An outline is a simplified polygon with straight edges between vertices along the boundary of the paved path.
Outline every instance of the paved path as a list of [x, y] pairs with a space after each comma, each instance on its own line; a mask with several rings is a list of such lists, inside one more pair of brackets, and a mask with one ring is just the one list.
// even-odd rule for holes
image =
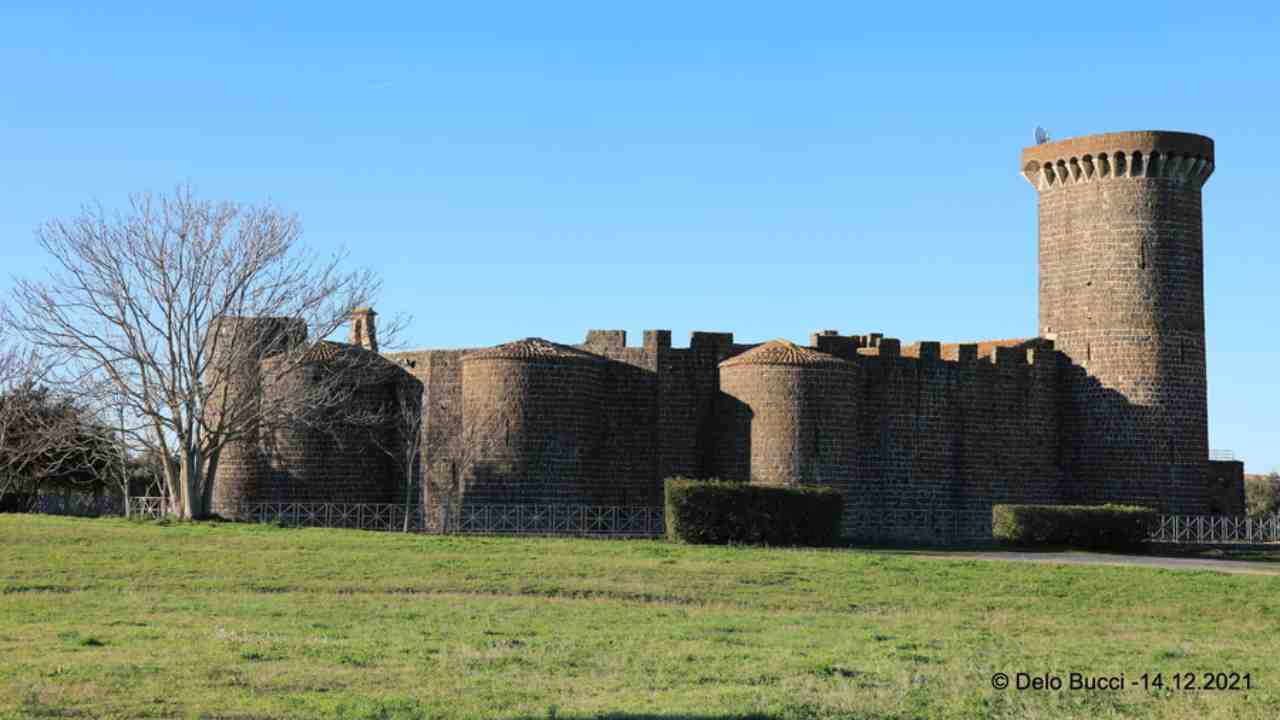
[[962, 551], [943, 553], [925, 551], [914, 555], [921, 557], [939, 559], [965, 559], [1086, 565], [1123, 566], [1137, 566], [1181, 570], [1204, 570], [1228, 573], [1264, 575], [1280, 575], [1280, 562], [1263, 562], [1205, 558], [1194, 558], [1079, 552]]

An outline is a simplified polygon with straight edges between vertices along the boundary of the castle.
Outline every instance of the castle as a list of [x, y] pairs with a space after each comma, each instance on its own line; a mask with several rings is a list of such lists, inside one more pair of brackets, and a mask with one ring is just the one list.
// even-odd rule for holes
[[[1243, 512], [1242, 464], [1210, 462], [1207, 428], [1201, 189], [1215, 167], [1213, 140], [1196, 134], [1152, 131], [1092, 135], [1023, 149], [1020, 170], [1039, 197], [1039, 326], [1035, 337], [952, 344], [927, 341], [907, 344], [878, 333], [845, 335], [829, 329], [812, 334], [807, 347], [780, 340], [758, 344], [738, 344], [730, 333], [693, 332], [688, 347], [674, 347], [669, 330], [648, 330], [634, 347], [620, 330], [590, 330], [581, 344], [566, 345], [533, 338], [482, 349], [398, 352], [379, 356], [416, 381], [422, 409], [421, 485], [428, 505], [447, 487], [462, 505], [513, 504], [660, 505], [663, 479], [677, 475], [736, 479], [765, 484], [823, 484], [845, 491], [847, 532], [858, 535], [860, 522], [895, 511], [969, 513], [981, 518], [996, 503], [1133, 503], [1178, 513]], [[407, 481], [366, 440], [337, 444], [301, 429], [267, 445], [250, 439], [224, 451], [214, 488], [215, 509], [250, 502], [396, 502]], [[349, 344], [329, 343], [330, 353], [377, 352], [375, 313], [361, 308], [351, 319]], [[393, 390], [381, 380], [366, 396], [384, 399]]]

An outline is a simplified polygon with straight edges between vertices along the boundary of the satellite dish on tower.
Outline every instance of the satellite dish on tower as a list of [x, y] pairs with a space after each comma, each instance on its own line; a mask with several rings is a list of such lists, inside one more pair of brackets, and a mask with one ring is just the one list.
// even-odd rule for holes
[[1047, 132], [1043, 127], [1037, 126], [1034, 132], [1035, 143], [1039, 145], [1047, 143], [1050, 139]]

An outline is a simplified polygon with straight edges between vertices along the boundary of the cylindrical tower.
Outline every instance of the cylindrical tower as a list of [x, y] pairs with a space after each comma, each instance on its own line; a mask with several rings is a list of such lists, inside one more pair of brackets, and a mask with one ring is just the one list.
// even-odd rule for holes
[[402, 503], [403, 480], [398, 469], [398, 441], [395, 416], [385, 416], [397, 410], [396, 384], [404, 371], [379, 355], [361, 347], [322, 341], [311, 346], [302, 356], [288, 357], [282, 354], [263, 360], [263, 372], [271, 381], [263, 394], [263, 401], [291, 409], [280, 417], [272, 417], [270, 427], [260, 429], [259, 445], [267, 470], [249, 498], [254, 502]]
[[1173, 512], [1201, 512], [1206, 507], [1207, 429], [1201, 188], [1214, 169], [1214, 147], [1211, 138], [1179, 132], [1151, 131], [1094, 135], [1026, 148], [1022, 154], [1022, 174], [1039, 192], [1039, 328], [1073, 364], [1063, 384], [1063, 420], [1067, 501], [1137, 503]]
[[720, 378], [722, 412], [730, 442], [721, 442], [720, 471], [727, 479], [748, 480], [754, 484], [779, 485], [818, 484], [846, 488], [854, 476], [856, 458], [858, 367], [853, 363], [782, 340], [774, 340], [720, 363]]
[[[329, 502], [334, 503], [385, 503], [402, 501], [402, 477], [397, 468], [394, 417], [373, 425], [372, 421], [396, 406], [395, 385], [404, 371], [367, 349], [322, 341], [309, 347], [300, 355], [293, 355], [283, 346], [238, 370], [241, 385], [237, 392], [274, 409], [254, 414], [257, 419], [241, 438], [228, 443], [221, 452], [212, 494], [212, 510], [227, 517], [236, 517], [243, 503]], [[342, 403], [341, 409], [326, 407], [325, 403]]]
[[[254, 400], [265, 389], [260, 363], [266, 358], [306, 341], [306, 325], [300, 320], [283, 317], [221, 317], [214, 320], [205, 339], [205, 351], [209, 355], [204, 377], [208, 390], [207, 422], [216, 425], [224, 411]], [[236, 515], [241, 502], [254, 500], [267, 474], [265, 459], [259, 446], [258, 427], [244, 428], [244, 435], [224, 446], [220, 454], [211, 492], [211, 511], [230, 517]]]
[[600, 356], [537, 338], [531, 338], [469, 353], [463, 360], [463, 429], [453, 456], [464, 465], [463, 503], [594, 504], [610, 496], [598, 466], [598, 416], [605, 360]]

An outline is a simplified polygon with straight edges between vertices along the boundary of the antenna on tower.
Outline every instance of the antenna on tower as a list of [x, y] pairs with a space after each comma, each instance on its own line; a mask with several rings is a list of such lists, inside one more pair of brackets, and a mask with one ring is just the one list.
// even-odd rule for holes
[[1035, 143], [1039, 145], [1047, 143], [1050, 139], [1048, 133], [1043, 127], [1037, 126], [1034, 132]]

